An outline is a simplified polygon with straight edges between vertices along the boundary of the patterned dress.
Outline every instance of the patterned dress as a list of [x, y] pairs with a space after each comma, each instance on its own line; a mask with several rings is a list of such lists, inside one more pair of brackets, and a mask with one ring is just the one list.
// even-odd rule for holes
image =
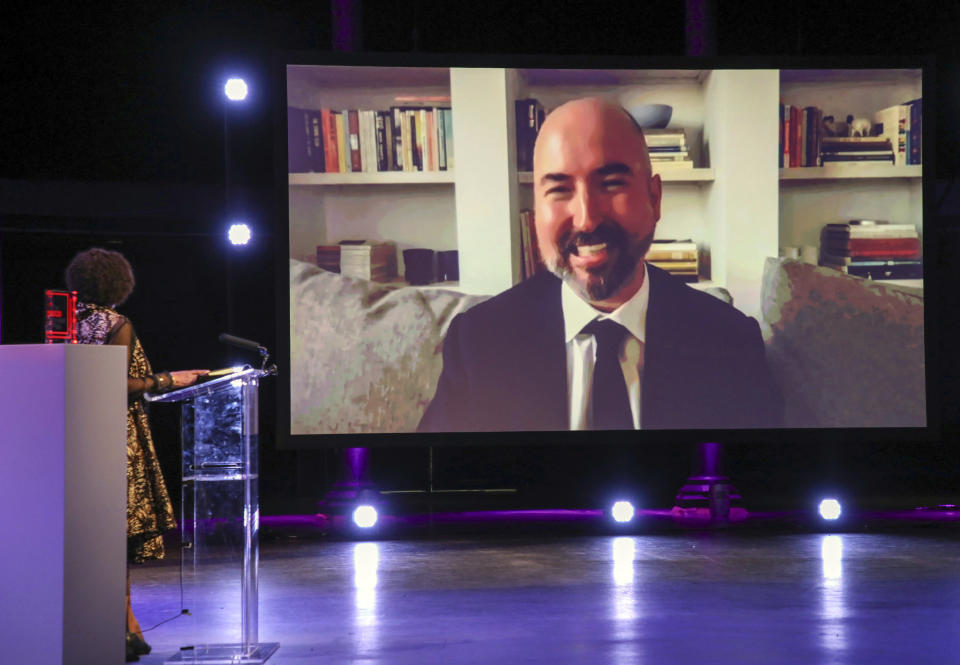
[[[128, 562], [141, 563], [147, 560], [164, 558], [162, 533], [177, 526], [170, 498], [162, 476], [143, 404], [139, 394], [131, 393], [128, 400], [127, 417], [127, 514]], [[127, 321], [126, 317], [109, 308], [80, 303], [77, 316], [78, 342], [85, 344], [107, 344]], [[132, 332], [128, 358], [128, 372], [130, 377], [143, 378], [152, 374], [151, 366], [136, 335]]]

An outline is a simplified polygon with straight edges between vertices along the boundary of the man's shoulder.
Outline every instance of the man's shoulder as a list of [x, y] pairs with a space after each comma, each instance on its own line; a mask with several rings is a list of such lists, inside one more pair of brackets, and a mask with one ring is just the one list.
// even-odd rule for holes
[[548, 272], [539, 274], [516, 285], [472, 307], [461, 315], [466, 320], [495, 320], [507, 317], [512, 319], [536, 314], [545, 307], [559, 306], [560, 280]]
[[[660, 311], [668, 315], [677, 327], [690, 334], [703, 334], [715, 336], [718, 330], [745, 331], [752, 331], [756, 324], [755, 319], [749, 317], [730, 304], [712, 295], [691, 287], [667, 272], [648, 265], [648, 270], [651, 277], [651, 307], [665, 306]], [[656, 299], [660, 299], [661, 303], [655, 303]]]

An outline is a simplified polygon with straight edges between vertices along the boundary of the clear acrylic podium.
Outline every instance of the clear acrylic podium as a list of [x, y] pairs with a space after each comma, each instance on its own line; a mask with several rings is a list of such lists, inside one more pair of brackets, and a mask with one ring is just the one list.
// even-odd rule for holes
[[258, 638], [258, 539], [259, 517], [258, 474], [258, 389], [260, 379], [271, 372], [247, 367], [229, 375], [170, 393], [146, 396], [150, 402], [181, 403], [182, 479], [181, 554], [184, 606], [191, 613], [181, 619], [191, 624], [187, 633], [191, 641], [166, 662], [240, 665], [264, 663], [279, 647], [279, 643], [259, 643]]

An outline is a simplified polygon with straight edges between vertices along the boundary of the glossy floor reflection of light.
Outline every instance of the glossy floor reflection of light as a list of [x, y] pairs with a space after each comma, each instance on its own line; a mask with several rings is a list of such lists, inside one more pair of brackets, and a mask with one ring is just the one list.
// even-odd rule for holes
[[[481, 537], [420, 541], [266, 543], [261, 550], [260, 640], [282, 643], [270, 664], [355, 663], [394, 665], [470, 663], [594, 663], [608, 665], [679, 663], [793, 664], [868, 663], [872, 665], [958, 662], [960, 636], [960, 533], [781, 535], [726, 533], [694, 533], [599, 537], [504, 539]], [[133, 605], [146, 627], [179, 612], [178, 565], [172, 561], [133, 568]], [[179, 649], [186, 624], [177, 619], [146, 634], [155, 651], [142, 663], [160, 663]]]

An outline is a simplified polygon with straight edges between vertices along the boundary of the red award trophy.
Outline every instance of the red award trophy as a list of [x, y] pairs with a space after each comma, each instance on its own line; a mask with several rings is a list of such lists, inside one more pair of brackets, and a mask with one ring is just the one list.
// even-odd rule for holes
[[77, 296], [76, 291], [45, 290], [45, 343], [66, 343], [77, 344], [76, 316]]

